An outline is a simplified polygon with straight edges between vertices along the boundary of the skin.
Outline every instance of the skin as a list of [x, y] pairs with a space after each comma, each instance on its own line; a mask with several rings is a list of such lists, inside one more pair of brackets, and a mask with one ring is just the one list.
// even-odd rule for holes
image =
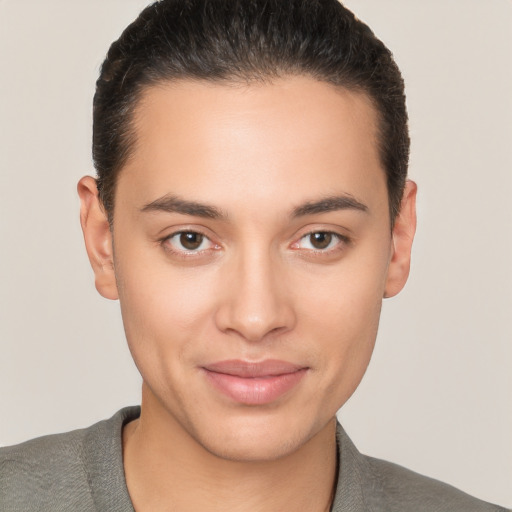
[[[415, 228], [415, 183], [407, 182], [400, 214], [391, 231], [385, 177], [376, 147], [376, 112], [365, 95], [340, 89], [307, 77], [286, 77], [272, 83], [244, 85], [182, 82], [153, 86], [145, 91], [135, 114], [136, 144], [118, 179], [112, 232], [99, 200], [94, 179], [87, 176], [80, 181], [81, 221], [98, 291], [110, 300], [119, 298], [129, 347], [143, 378], [142, 415], [124, 429], [124, 460], [128, 489], [137, 510], [231, 510], [235, 511], [302, 510], [328, 510], [336, 480], [335, 414], [357, 388], [372, 355], [383, 297], [395, 296], [406, 283]], [[255, 405], [236, 402], [218, 391], [205, 376], [204, 365], [231, 359], [255, 362], [271, 359], [284, 360], [306, 369], [298, 384], [269, 404]], [[169, 196], [211, 207], [219, 217], [204, 217], [205, 210], [171, 211]], [[199, 250], [185, 248], [182, 232], [201, 234]], [[326, 207], [325, 198], [348, 198], [352, 205]], [[328, 245], [319, 248], [312, 233]], [[303, 207], [316, 202], [318, 209]]]

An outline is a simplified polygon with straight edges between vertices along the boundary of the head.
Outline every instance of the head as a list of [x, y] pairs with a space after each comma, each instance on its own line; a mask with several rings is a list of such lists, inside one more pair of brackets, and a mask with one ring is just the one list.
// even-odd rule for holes
[[94, 102], [94, 159], [99, 179], [85, 178], [78, 184], [82, 203], [81, 220], [98, 290], [106, 297], [120, 300], [128, 344], [144, 381], [143, 410], [157, 422], [174, 425], [174, 433], [216, 455], [235, 460], [266, 460], [290, 454], [323, 431], [360, 382], [373, 351], [383, 297], [398, 294], [407, 279], [415, 218], [414, 208], [415, 186], [406, 180], [408, 147], [407, 120], [402, 80], [390, 53], [366, 26], [334, 0], [164, 0], [149, 6], [112, 46], [101, 71]]

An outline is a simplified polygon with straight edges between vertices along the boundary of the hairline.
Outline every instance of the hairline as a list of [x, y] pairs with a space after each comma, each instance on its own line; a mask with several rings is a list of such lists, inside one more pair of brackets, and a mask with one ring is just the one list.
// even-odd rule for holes
[[114, 213], [116, 203], [115, 198], [119, 176], [135, 151], [137, 143], [136, 128], [136, 120], [137, 112], [143, 103], [145, 95], [153, 88], [162, 88], [176, 84], [185, 83], [209, 84], [230, 87], [250, 87], [256, 85], [271, 85], [278, 81], [296, 77], [308, 77], [318, 82], [328, 85], [336, 92], [349, 92], [365, 98], [369, 102], [375, 116], [374, 142], [379, 160], [380, 166], [386, 177], [385, 183], [388, 202], [388, 206], [391, 229], [393, 228], [395, 220], [399, 213], [392, 210], [391, 198], [388, 183], [388, 174], [383, 159], [382, 145], [384, 141], [383, 127], [385, 120], [377, 101], [367, 88], [349, 82], [341, 84], [302, 70], [281, 70], [277, 69], [270, 72], [263, 72], [232, 74], [224, 76], [202, 77], [190, 74], [177, 77], [157, 77], [143, 80], [136, 85], [127, 102], [129, 106], [125, 120], [126, 129], [121, 137], [122, 145], [125, 151], [113, 172], [114, 178], [111, 185], [110, 206], [106, 207], [101, 191], [99, 193], [100, 202], [106, 213], [111, 230], [113, 229]]

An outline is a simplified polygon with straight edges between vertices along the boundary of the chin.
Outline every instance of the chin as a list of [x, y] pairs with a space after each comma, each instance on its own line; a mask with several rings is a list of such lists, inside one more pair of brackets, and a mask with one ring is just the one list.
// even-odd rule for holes
[[303, 417], [294, 419], [284, 414], [277, 418], [265, 414], [261, 415], [252, 414], [248, 416], [240, 416], [221, 423], [204, 425], [202, 432], [195, 431], [195, 441], [211, 454], [225, 460], [244, 462], [270, 462], [289, 456], [298, 450], [320, 431], [322, 427], [309, 422]]
[[302, 443], [295, 439], [289, 437], [273, 436], [271, 437], [267, 436], [241, 435], [233, 439], [232, 437], [221, 441], [212, 439], [198, 440], [206, 451], [219, 458], [230, 461], [241, 462], [271, 462], [286, 457], [296, 451]]

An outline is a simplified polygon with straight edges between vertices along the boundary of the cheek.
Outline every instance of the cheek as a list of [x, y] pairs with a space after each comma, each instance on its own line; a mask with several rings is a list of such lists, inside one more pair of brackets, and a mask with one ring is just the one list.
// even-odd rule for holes
[[357, 283], [351, 283], [350, 279], [332, 279], [328, 294], [313, 294], [307, 304], [304, 304], [304, 328], [310, 332], [312, 337], [317, 339], [318, 348], [323, 347], [319, 354], [329, 359], [332, 365], [341, 366], [350, 365], [360, 358], [369, 359], [374, 343], [377, 330], [382, 302], [382, 292], [380, 287], [371, 286], [363, 287], [360, 279]]
[[323, 383], [328, 390], [326, 397], [330, 400], [336, 401], [335, 408], [341, 407], [354, 391], [364, 375], [372, 354], [379, 323], [388, 260], [373, 255], [387, 253], [375, 250], [359, 253], [352, 259], [348, 258], [335, 272], [331, 272], [328, 280], [316, 275], [306, 286], [308, 300], [303, 302], [302, 307], [303, 328], [315, 342], [311, 347], [319, 359], [317, 367], [321, 370]]
[[[319, 387], [325, 389], [323, 405], [329, 410], [335, 411], [341, 408], [354, 392], [360, 383], [366, 371], [373, 352], [378, 327], [381, 305], [381, 299], [371, 294], [371, 304], [360, 297], [345, 298], [337, 301], [336, 306], [325, 304], [323, 310], [323, 316], [324, 320], [320, 334], [317, 339], [320, 361], [318, 365], [321, 383]], [[311, 323], [311, 329], [318, 331], [318, 321], [313, 319]]]
[[316, 325], [319, 335], [331, 332], [336, 333], [339, 339], [350, 340], [355, 343], [358, 337], [365, 338], [376, 330], [385, 287], [388, 263], [386, 256], [387, 252], [387, 245], [382, 243], [378, 246], [367, 244], [369, 246], [359, 248], [351, 253], [343, 260], [334, 266], [327, 268], [320, 267], [300, 276], [297, 280], [303, 279], [300, 288], [306, 292], [302, 294], [302, 315], [310, 318], [311, 328]]
[[205, 269], [178, 268], [166, 263], [151, 261], [149, 257], [145, 259], [139, 254], [133, 258], [129, 258], [129, 252], [125, 250], [122, 262], [116, 262], [116, 272], [123, 322], [129, 347], [136, 364], [144, 377], [150, 374], [159, 373], [175, 361], [187, 359], [187, 355], [197, 344], [197, 340], [208, 340], [204, 332], [210, 328], [213, 316], [212, 311], [214, 307], [216, 283], [214, 273]]

